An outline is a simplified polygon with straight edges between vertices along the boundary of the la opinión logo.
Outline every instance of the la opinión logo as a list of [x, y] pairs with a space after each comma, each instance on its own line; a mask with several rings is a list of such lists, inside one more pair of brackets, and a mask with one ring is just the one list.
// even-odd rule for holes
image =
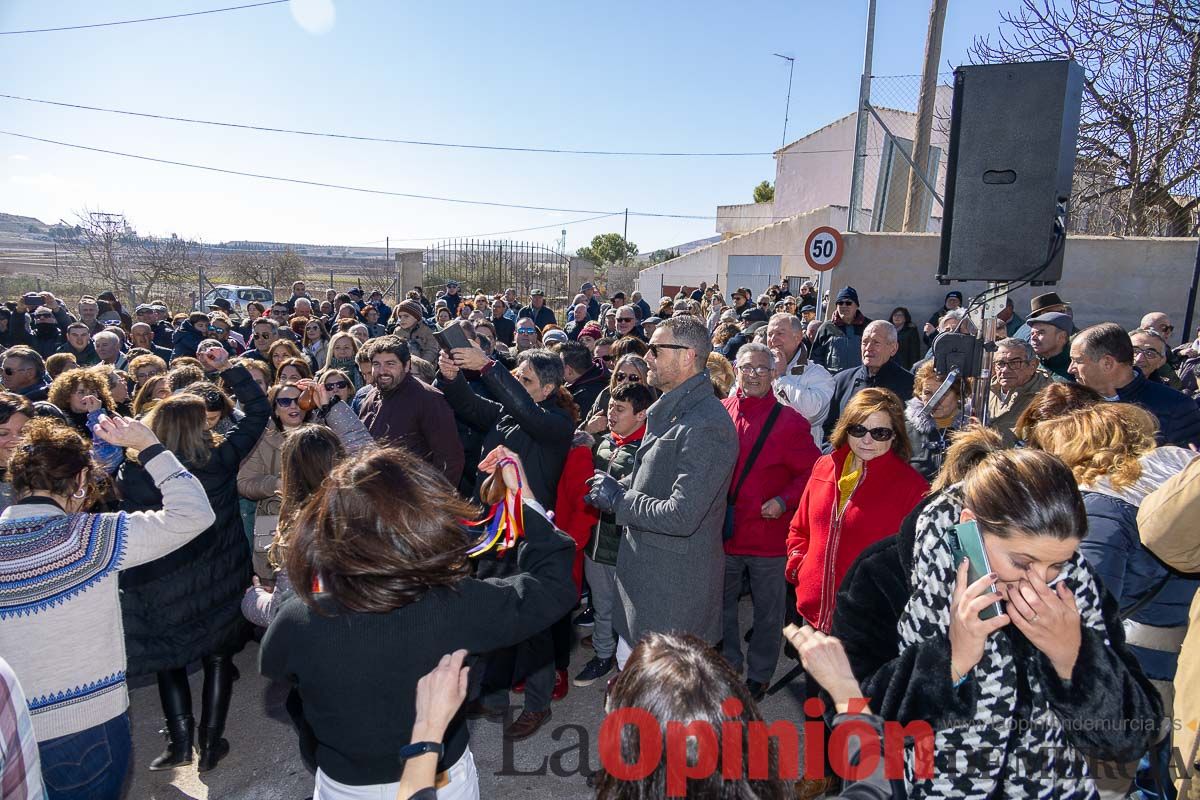
[[[689, 779], [709, 778], [719, 770], [723, 779], [799, 779], [800, 728], [791, 720], [745, 722], [740, 717], [745, 709], [741, 701], [731, 696], [720, 707], [727, 718], [718, 731], [709, 721], [663, 722], [641, 707], [618, 708], [606, 716], [599, 733], [599, 756], [604, 769], [618, 781], [639, 781], [649, 776], [665, 762], [667, 796], [685, 796]], [[814, 697], [804, 703], [803, 742], [805, 779], [825, 778], [825, 752], [833, 773], [846, 781], [862, 780], [875, 772], [882, 758], [887, 779], [904, 779], [905, 747], [911, 742], [914, 749], [914, 776], [920, 780], [934, 777], [934, 731], [926, 721], [916, 721], [903, 725], [897, 722], [884, 722], [882, 740], [874, 726], [863, 720], [849, 720], [836, 725], [825, 742], [824, 702]], [[866, 708], [866, 699], [851, 702], [850, 713], [857, 713]], [[858, 739], [858, 758], [850, 762], [850, 743]], [[777, 755], [777, 774], [771, 775], [772, 753]]]

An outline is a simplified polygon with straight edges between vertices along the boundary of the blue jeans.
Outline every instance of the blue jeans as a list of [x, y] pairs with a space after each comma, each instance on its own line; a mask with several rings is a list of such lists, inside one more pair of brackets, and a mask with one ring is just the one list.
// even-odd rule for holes
[[127, 711], [103, 724], [76, 733], [38, 743], [43, 776], [50, 800], [118, 800], [130, 764], [131, 748], [131, 731]]

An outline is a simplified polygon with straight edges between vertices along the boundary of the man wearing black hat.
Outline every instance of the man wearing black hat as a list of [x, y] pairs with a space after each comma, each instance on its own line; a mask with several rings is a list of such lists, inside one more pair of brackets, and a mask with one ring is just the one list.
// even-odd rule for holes
[[[558, 324], [554, 313], [545, 303], [545, 291], [538, 288], [531, 291], [530, 304], [519, 311], [517, 315], [518, 319], [527, 317], [533, 320], [537, 328], [541, 329], [550, 324]], [[597, 301], [596, 314], [598, 318], [599, 305]], [[589, 318], [591, 315], [590, 306], [594, 299], [589, 304]]]
[[832, 318], [819, 328], [813, 342], [810, 360], [823, 366], [832, 374], [862, 365], [860, 344], [865, 328], [872, 321], [863, 315], [859, 307], [859, 297], [853, 286], [846, 286], [837, 294], [836, 305]]
[[926, 346], [932, 346], [933, 340], [937, 335], [941, 318], [948, 312], [962, 307], [963, 297], [962, 292], [953, 289], [945, 295], [943, 307], [932, 315], [924, 326], [923, 335]]

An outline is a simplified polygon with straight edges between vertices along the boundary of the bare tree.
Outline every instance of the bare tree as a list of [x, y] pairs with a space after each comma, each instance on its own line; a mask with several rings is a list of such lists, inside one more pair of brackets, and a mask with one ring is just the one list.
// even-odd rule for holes
[[1016, 13], [1001, 13], [1002, 23], [994, 43], [990, 37], [977, 38], [970, 52], [976, 61], [991, 63], [1072, 58], [1085, 69], [1085, 83], [1077, 156], [1077, 192], [1072, 213], [1075, 228], [1081, 219], [1115, 229], [1096, 232], [1142, 235], [1186, 236], [1191, 233], [1200, 199], [1200, 4], [1197, 0], [1024, 0]]
[[[202, 243], [173, 236], [169, 238], [143, 238], [138, 240], [130, 259], [131, 265], [130, 273], [136, 290], [144, 298], [160, 295], [177, 302], [186, 296], [196, 285], [196, 277], [206, 265], [207, 260]], [[138, 301], [136, 296], [130, 299]]]
[[81, 278], [85, 278], [93, 285], [127, 292], [131, 281], [130, 266], [130, 257], [137, 246], [136, 236], [129, 228], [123, 215], [85, 209], [76, 213], [78, 236], [64, 242], [69, 254], [69, 259], [79, 270]]
[[290, 287], [291, 283], [297, 280], [303, 280], [310, 266], [297, 254], [289, 248], [282, 251], [270, 251], [238, 252], [227, 254], [221, 259], [219, 270], [228, 279], [242, 284], [259, 286], [276, 290], [281, 287]]

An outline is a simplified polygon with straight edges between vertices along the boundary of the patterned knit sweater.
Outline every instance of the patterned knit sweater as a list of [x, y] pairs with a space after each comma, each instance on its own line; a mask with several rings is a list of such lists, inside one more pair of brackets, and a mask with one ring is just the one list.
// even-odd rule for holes
[[186, 543], [213, 523], [214, 515], [203, 487], [170, 452], [158, 444], [142, 452], [145, 466], [163, 495], [162, 511], [107, 514], [66, 514], [53, 503], [27, 503], [10, 506], [0, 514], [0, 652], [17, 674], [27, 695], [38, 742], [75, 733], [104, 723], [124, 712], [129, 705], [125, 683], [126, 659], [118, 593], [118, 571], [159, 558]]

